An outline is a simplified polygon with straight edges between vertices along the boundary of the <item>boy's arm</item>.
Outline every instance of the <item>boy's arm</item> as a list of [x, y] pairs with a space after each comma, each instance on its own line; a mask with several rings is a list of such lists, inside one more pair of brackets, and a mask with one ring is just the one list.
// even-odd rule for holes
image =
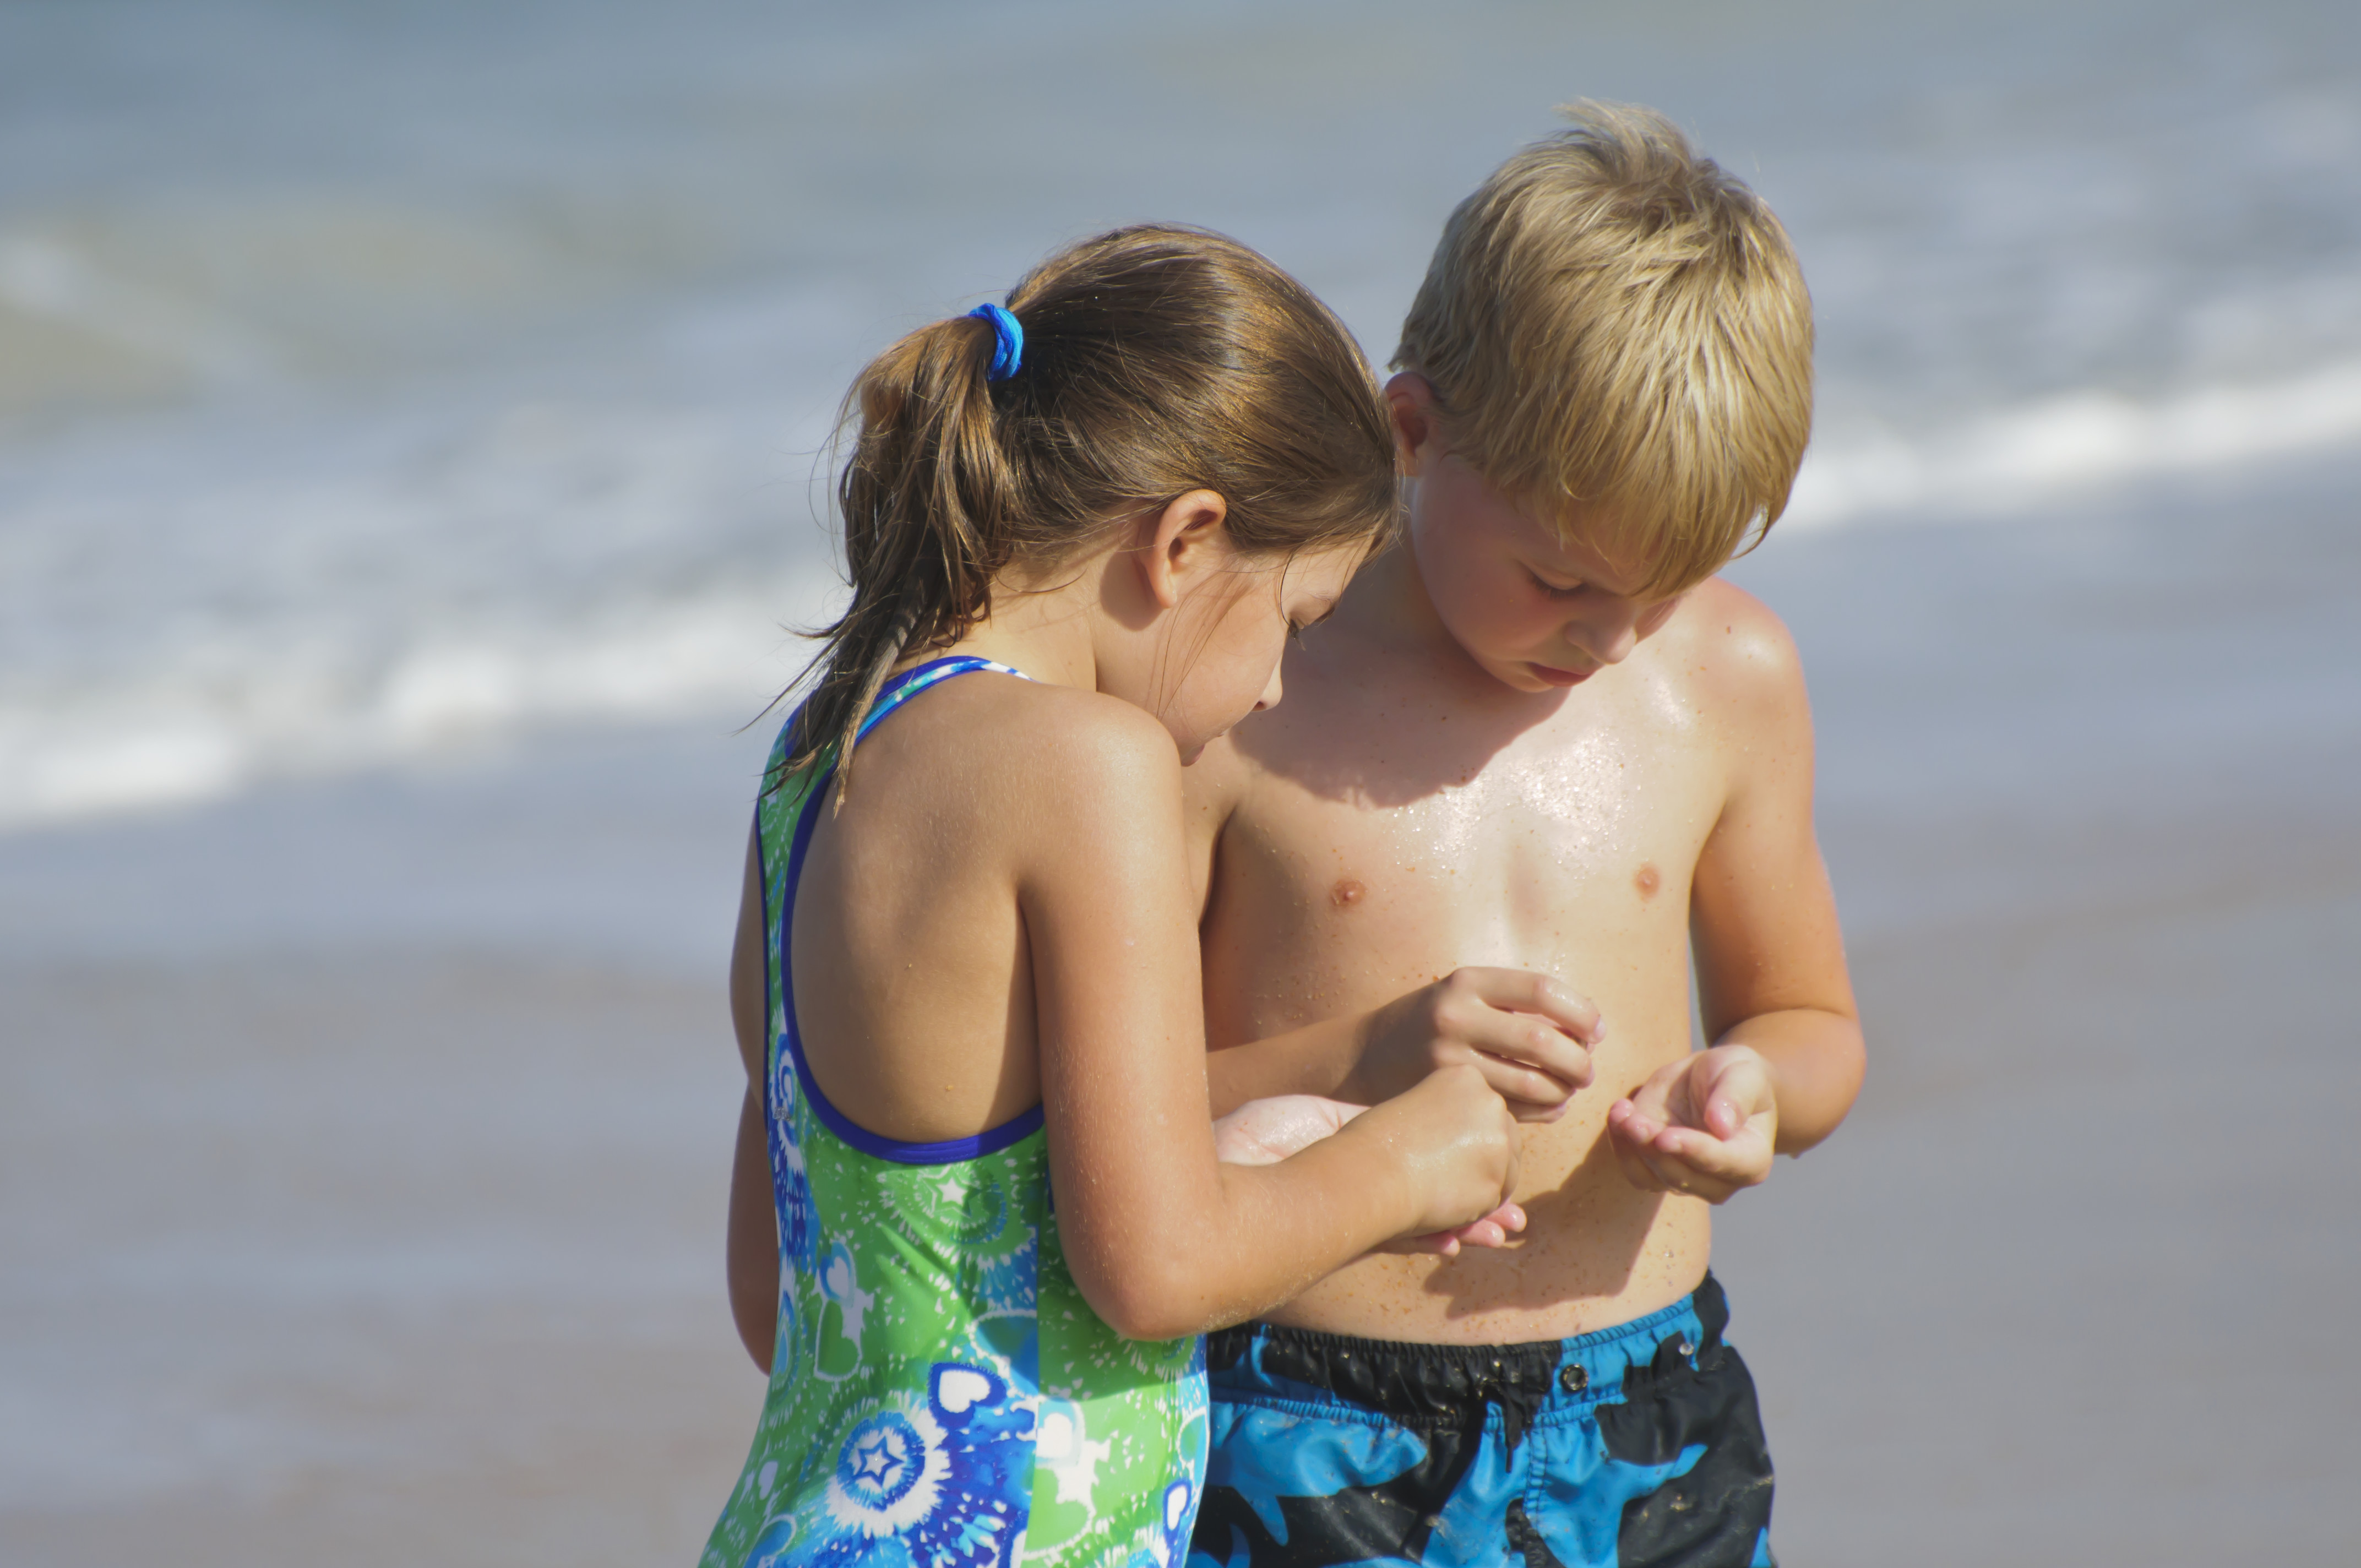
[[1767, 1175], [1773, 1151], [1797, 1154], [1818, 1144], [1843, 1120], [1859, 1091], [1866, 1059], [1834, 904], [1813, 825], [1813, 744], [1808, 702], [1796, 650], [1775, 615], [1740, 590], [1718, 583], [1698, 596], [1708, 649], [1698, 662], [1699, 694], [1718, 715], [1730, 769], [1722, 813], [1701, 851], [1691, 892], [1691, 928], [1707, 1049], [1663, 1069], [1610, 1113], [1610, 1132], [1625, 1168], [1638, 1185], [1690, 1192], [1717, 1201]]

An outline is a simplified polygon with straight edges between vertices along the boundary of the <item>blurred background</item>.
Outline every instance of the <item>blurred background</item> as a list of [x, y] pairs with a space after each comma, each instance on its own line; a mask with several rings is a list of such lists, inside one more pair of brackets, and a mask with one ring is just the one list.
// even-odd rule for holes
[[1789, 619], [1812, 672], [1822, 749], [1820, 815], [1872, 1042], [1869, 1088], [1841, 1135], [1724, 1210], [1717, 1253], [1782, 1472], [1774, 1541], [1795, 1565], [2361, 1562], [2361, 1519], [2343, 1500], [2355, 1459], [2358, 1042], [2343, 992], [2361, 943], [2361, 10], [2342, 0], [2016, 0], [1082, 4], [0, 0], [0, 1558], [10, 1563], [688, 1563], [734, 1477], [762, 1396], [722, 1296], [721, 1212], [740, 1080], [720, 989], [766, 703], [838, 588], [820, 512], [829, 415], [853, 371], [900, 331], [998, 294], [1056, 243], [1131, 219], [1209, 223], [1261, 247], [1334, 302], [1380, 361], [1450, 205], [1578, 95], [1657, 104], [1771, 200], [1794, 232], [1820, 313], [1819, 431], [1790, 516], [1732, 574]]

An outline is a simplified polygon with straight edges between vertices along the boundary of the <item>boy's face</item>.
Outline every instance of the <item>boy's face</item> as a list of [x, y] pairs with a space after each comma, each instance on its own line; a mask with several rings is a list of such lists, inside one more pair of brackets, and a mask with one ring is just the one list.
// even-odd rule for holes
[[1409, 513], [1409, 545], [1425, 592], [1453, 639], [1488, 673], [1516, 690], [1536, 693], [1576, 685], [1608, 665], [1620, 663], [1668, 620], [1681, 597], [1644, 595], [1645, 564], [1611, 560], [1587, 544], [1579, 514], [1564, 529], [1553, 527], [1502, 494], [1449, 450], [1423, 378], [1404, 375], [1388, 388], [1407, 473], [1416, 480]]

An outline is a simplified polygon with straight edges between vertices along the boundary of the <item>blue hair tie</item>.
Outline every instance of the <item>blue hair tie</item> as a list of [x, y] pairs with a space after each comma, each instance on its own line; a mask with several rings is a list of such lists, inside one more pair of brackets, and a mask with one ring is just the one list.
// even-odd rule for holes
[[985, 303], [968, 313], [969, 316], [986, 320], [993, 327], [995, 337], [994, 352], [987, 374], [988, 381], [996, 382], [1012, 378], [1021, 368], [1024, 336], [1022, 326], [1013, 313], [999, 304]]

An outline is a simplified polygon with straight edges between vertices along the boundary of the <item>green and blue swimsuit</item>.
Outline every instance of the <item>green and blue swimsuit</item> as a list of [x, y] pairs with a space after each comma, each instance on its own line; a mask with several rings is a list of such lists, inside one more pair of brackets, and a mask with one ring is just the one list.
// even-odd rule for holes
[[[789, 945], [797, 878], [835, 769], [827, 759], [766, 791], [758, 807], [770, 1038], [764, 1101], [782, 1266], [772, 1380], [752, 1451], [700, 1563], [713, 1568], [1181, 1568], [1205, 1471], [1207, 1397], [1202, 1341], [1127, 1342], [1097, 1317], [1073, 1283], [1060, 1245], [1040, 1108], [973, 1137], [921, 1146], [880, 1137], [850, 1122], [821, 1092], [807, 1066], [796, 1025]], [[924, 663], [888, 683], [861, 734], [928, 685], [973, 671], [1021, 674], [976, 657]], [[795, 721], [791, 719], [771, 758], [775, 781]]]

